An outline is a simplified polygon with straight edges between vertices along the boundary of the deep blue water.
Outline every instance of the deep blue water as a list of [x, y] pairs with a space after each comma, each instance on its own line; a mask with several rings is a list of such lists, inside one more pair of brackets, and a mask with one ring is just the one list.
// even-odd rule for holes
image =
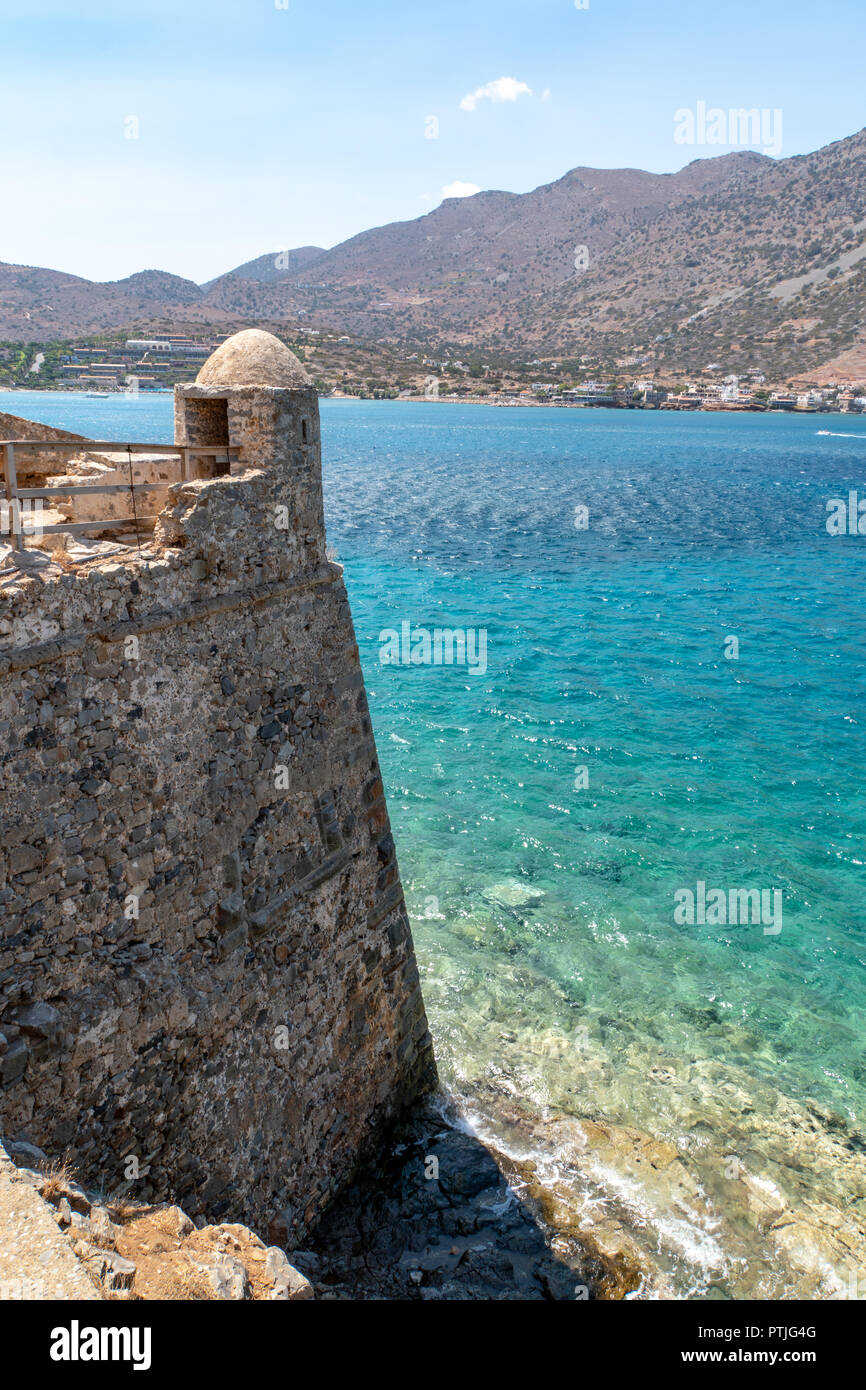
[[[541, 1107], [600, 1113], [675, 1140], [701, 1115], [708, 1128], [728, 1123], [696, 1079], [703, 1063], [729, 1068], [734, 1085], [771, 1098], [813, 1099], [860, 1124], [866, 1103], [864, 889], [866, 885], [864, 536], [831, 537], [825, 526], [827, 499], [866, 492], [866, 420], [854, 417], [690, 415], [327, 401], [321, 404], [328, 538], [344, 566], [442, 1070], [458, 1089], [497, 1079]], [[171, 440], [171, 397], [103, 400], [21, 393], [0, 396], [0, 408], [101, 437]], [[487, 631], [487, 670], [381, 664], [379, 633], [403, 624]], [[711, 888], [781, 890], [782, 930], [766, 935], [761, 924], [678, 924], [675, 893], [702, 880]], [[639, 1082], [653, 1066], [678, 1075], [669, 1092], [647, 1099]], [[575, 507], [588, 507], [589, 529], [575, 529]]]

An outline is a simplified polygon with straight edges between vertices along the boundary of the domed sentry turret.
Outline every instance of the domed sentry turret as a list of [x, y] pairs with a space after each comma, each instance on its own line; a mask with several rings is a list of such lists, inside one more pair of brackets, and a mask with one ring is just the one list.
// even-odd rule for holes
[[324, 540], [318, 395], [300, 361], [275, 335], [250, 328], [224, 340], [202, 367], [194, 384], [175, 387], [175, 443], [207, 450], [189, 455], [189, 475], [192, 479], [243, 473], [251, 469], [275, 470], [279, 475], [280, 494], [287, 508], [287, 526]]
[[209, 477], [225, 473], [240, 473], [251, 467], [303, 466], [320, 472], [318, 399], [316, 391], [300, 361], [276, 336], [258, 329], [248, 329], [227, 338], [203, 365], [194, 384], [175, 387], [175, 443], [198, 447], [214, 445], [214, 453], [194, 455], [191, 470], [192, 476]]
[[219, 346], [201, 368], [196, 381], [199, 386], [230, 386], [235, 387], [262, 386], [272, 388], [297, 389], [311, 384], [310, 379], [299, 361], [289, 349], [274, 335], [259, 329], [249, 329], [231, 336]]

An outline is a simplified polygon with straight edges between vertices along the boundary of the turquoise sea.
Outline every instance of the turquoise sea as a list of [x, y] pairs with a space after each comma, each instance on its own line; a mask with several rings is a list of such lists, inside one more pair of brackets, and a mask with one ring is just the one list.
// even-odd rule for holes
[[[863, 1262], [866, 973], [863, 897], [866, 886], [866, 630], [863, 587], [866, 535], [828, 535], [826, 502], [866, 490], [866, 419], [849, 416], [739, 416], [324, 400], [322, 426], [328, 538], [345, 570], [441, 1071], [475, 1126], [536, 1169], [602, 1244], [626, 1239], [654, 1271], [646, 1287], [699, 1297], [834, 1296]], [[109, 439], [171, 440], [171, 397], [88, 399], [67, 394], [0, 394], [0, 409]], [[402, 625], [486, 631], [487, 668], [382, 664], [379, 635]], [[710, 889], [781, 891], [780, 931], [757, 922], [678, 922], [675, 894], [703, 883]], [[603, 1127], [598, 1144], [585, 1146], [586, 1123]], [[588, 508], [588, 529], [574, 525], [577, 507]]]

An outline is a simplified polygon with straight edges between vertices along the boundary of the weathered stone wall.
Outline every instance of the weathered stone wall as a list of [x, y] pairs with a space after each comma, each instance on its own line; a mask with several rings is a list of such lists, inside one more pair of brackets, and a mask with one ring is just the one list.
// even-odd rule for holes
[[19, 439], [89, 443], [86, 437], [11, 414], [0, 412], [0, 440]]
[[[46, 477], [64, 473], [71, 457], [69, 453], [25, 448], [16, 452], [16, 471], [19, 485], [39, 486]], [[0, 413], [0, 440], [25, 440], [74, 443], [80, 441], [84, 447], [90, 442], [84, 436], [5, 413]]]
[[[170, 486], [182, 478], [181, 456], [135, 454], [129, 459], [125, 454], [105, 453], [84, 463], [76, 459], [66, 464], [68, 471], [51, 479], [50, 486], [58, 491], [57, 496], [50, 499], [52, 507], [60, 511], [64, 517], [74, 522], [109, 520], [128, 517], [133, 513], [133, 497], [137, 516], [152, 516], [166, 505]], [[94, 485], [121, 487], [121, 491], [103, 494], [77, 493], [71, 489]], [[131, 473], [134, 489], [145, 485], [156, 490], [136, 493], [129, 489]], [[52, 545], [62, 545], [62, 538], [55, 536], [48, 542]], [[72, 490], [65, 496], [61, 490], [67, 486]]]
[[140, 1200], [179, 1199], [190, 1211], [285, 1227], [289, 1244], [297, 1243], [383, 1125], [435, 1077], [432, 1054], [342, 571], [325, 559], [316, 411], [307, 448], [296, 429], [266, 469], [175, 486], [157, 532], [159, 555], [44, 581], [25, 576], [0, 604], [0, 1133], [69, 1154], [85, 1179]]
[[232, 472], [239, 472], [251, 466], [264, 467], [278, 466], [291, 475], [296, 490], [301, 475], [305, 475], [306, 488], [314, 503], [317, 492], [316, 527], [322, 531], [320, 443], [318, 400], [314, 387], [268, 389], [264, 391], [256, 387], [226, 388], [193, 385], [178, 388], [175, 393], [175, 441], [192, 446], [226, 443], [217, 437], [222, 432], [214, 410], [225, 403], [228, 435], [233, 445], [238, 446], [239, 456], [232, 464]]

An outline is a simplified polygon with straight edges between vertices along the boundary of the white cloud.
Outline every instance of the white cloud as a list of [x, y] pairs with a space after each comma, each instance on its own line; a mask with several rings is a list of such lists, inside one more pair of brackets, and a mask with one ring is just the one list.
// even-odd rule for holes
[[480, 101], [488, 99], [495, 103], [514, 102], [521, 96], [532, 96], [532, 90], [528, 85], [510, 77], [502, 77], [479, 88], [475, 91], [466, 95], [460, 102], [461, 109], [467, 111], [475, 111]]
[[548, 88], [543, 91], [541, 97], [542, 102], [548, 102], [551, 98], [551, 89]]
[[465, 182], [457, 181], [443, 187], [442, 192], [443, 198], [459, 198], [473, 196], [481, 191], [477, 185]]

